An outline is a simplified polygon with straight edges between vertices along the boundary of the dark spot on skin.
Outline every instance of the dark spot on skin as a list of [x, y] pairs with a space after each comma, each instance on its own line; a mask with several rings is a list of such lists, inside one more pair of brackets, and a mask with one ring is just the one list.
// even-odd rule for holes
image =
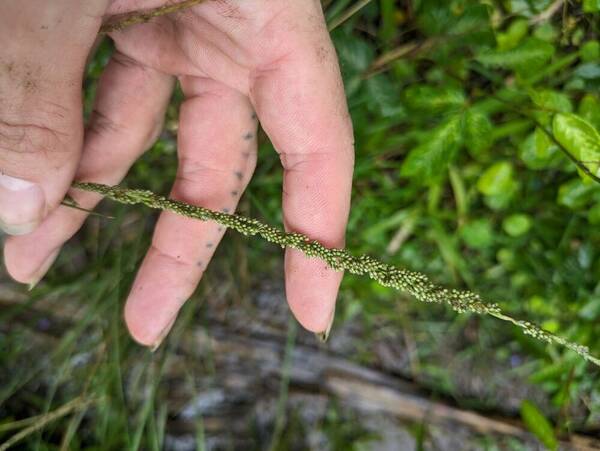
[[320, 63], [324, 63], [328, 58], [329, 53], [326, 47], [322, 46], [319, 46], [316, 53], [317, 53], [317, 58]]
[[213, 243], [209, 242], [211, 243], [207, 243], [206, 246], [207, 248], [211, 248], [213, 247]]
[[248, 158], [250, 155], [250, 153], [248, 152], [243, 152], [242, 154], [244, 158]]
[[246, 133], [243, 137], [243, 139], [249, 141], [247, 140], [251, 140], [254, 136], [252, 132], [250, 132]]
[[221, 211], [224, 213], [229, 213], [230, 211], [230, 209], [228, 208], [223, 208]]
[[235, 175], [238, 179], [238, 180], [242, 180], [243, 176], [243, 173], [241, 171], [237, 171], [234, 173]]
[[200, 260], [196, 263], [196, 266], [200, 268], [203, 267], [203, 262], [204, 261]]
[[32, 79], [28, 78], [26, 78], [23, 82], [22, 86], [24, 87], [26, 91], [31, 93], [36, 91], [37, 86], [36, 82]]
[[182, 257], [179, 255], [177, 255], [176, 258], [179, 259]]
[[40, 29], [45, 30], [49, 29], [48, 28], [48, 26], [44, 25], [43, 24], [40, 28]]
[[252, 121], [253, 120], [257, 120], [257, 116], [255, 112], [253, 112], [251, 116]]
[[238, 191], [234, 191], [236, 190], [232, 191], [231, 192], [232, 197], [237, 197], [238, 195]]
[[218, 232], [222, 232], [223, 231], [223, 227], [219, 226], [218, 228]]

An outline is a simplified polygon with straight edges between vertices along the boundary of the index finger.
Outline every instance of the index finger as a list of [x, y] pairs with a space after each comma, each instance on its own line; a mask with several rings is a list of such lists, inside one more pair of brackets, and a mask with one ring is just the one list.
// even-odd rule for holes
[[[290, 7], [262, 30], [265, 41], [273, 45], [263, 47], [265, 62], [252, 73], [250, 96], [262, 125], [280, 156], [284, 170], [283, 203], [284, 222], [287, 230], [302, 233], [330, 247], [343, 247], [349, 210], [354, 159], [352, 127], [336, 55], [325, 24], [320, 2], [291, 2]], [[343, 273], [334, 271], [319, 259], [309, 258], [295, 250], [287, 249], [285, 262], [286, 296], [292, 312], [304, 327], [314, 332], [328, 332], [334, 315], [336, 297]]]

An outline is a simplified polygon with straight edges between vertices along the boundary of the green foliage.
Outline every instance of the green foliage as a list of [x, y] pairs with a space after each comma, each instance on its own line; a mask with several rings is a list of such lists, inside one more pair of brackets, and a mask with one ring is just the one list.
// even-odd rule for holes
[[[520, 317], [531, 319], [551, 332], [587, 346], [594, 355], [600, 352], [600, 185], [583, 170], [599, 175], [598, 134], [600, 127], [600, 66], [599, 55], [600, 3], [596, 0], [566, 2], [548, 16], [554, 0], [415, 0], [408, 2], [372, 1], [333, 31], [355, 130], [356, 162], [352, 207], [346, 246], [359, 254], [376, 255], [386, 263], [425, 273], [438, 283], [484, 294]], [[550, 420], [557, 424], [557, 431], [600, 430], [600, 391], [597, 372], [573, 353], [554, 345], [544, 346], [490, 320], [456, 316], [427, 304], [408, 302], [394, 291], [358, 277], [346, 276], [341, 289], [336, 325], [350, 318], [360, 322], [366, 334], [360, 360], [381, 365], [372, 354], [371, 338], [384, 328], [414, 340], [415, 373], [404, 374], [434, 391], [465, 403], [472, 392], [463, 393], [453, 380], [469, 380], [475, 373], [456, 375], [451, 369], [470, 358], [494, 369], [502, 381], [517, 373], [522, 384], [532, 383], [547, 396], [538, 408], [525, 405], [522, 418], [547, 447], [556, 442]], [[54, 375], [76, 351], [94, 353], [97, 348], [109, 350], [110, 367], [101, 362], [99, 374], [78, 373], [55, 382], [67, 395], [88, 382], [104, 398], [94, 409], [92, 427], [82, 422], [86, 432], [72, 442], [74, 449], [109, 439], [105, 449], [129, 449], [136, 438], [144, 449], [160, 449], [161, 415], [151, 416], [146, 398], [158, 405], [167, 404], [150, 369], [137, 370], [140, 391], [123, 395], [121, 374], [129, 360], [139, 360], [138, 350], [125, 338], [119, 304], [148, 243], [151, 218], [137, 209], [134, 234], [121, 233], [126, 210], [107, 205], [113, 220], [99, 234], [96, 222], [85, 228], [78, 243], [67, 246], [64, 255], [38, 291], [86, 307], [84, 324], [76, 330], [67, 330], [48, 366], [23, 367], [5, 384], [0, 398], [19, 395], [29, 412], [52, 411], [75, 396], [38, 394], [39, 386], [27, 390], [23, 385], [42, 370]], [[244, 213], [270, 224], [281, 224], [281, 172], [278, 158], [268, 141], [262, 144], [256, 174], [241, 204]], [[175, 173], [175, 141], [178, 95], [174, 96], [167, 120], [168, 128], [156, 145], [132, 169], [126, 183], [166, 194]], [[281, 255], [259, 242], [240, 242], [228, 235], [213, 263], [235, 272], [241, 260], [252, 269], [252, 280], [281, 278]], [[98, 77], [112, 50], [106, 43], [90, 65], [85, 86], [85, 113], [90, 113]], [[28, 345], [16, 335], [8, 340], [1, 366], [13, 368], [15, 359], [28, 360]], [[333, 443], [364, 439], [337, 419], [328, 422]], [[326, 18], [334, 21], [356, 3], [352, 0], [326, 1]], [[507, 409], [494, 393], [485, 402], [486, 408]], [[68, 430], [68, 420], [56, 425], [56, 431]], [[230, 250], [236, 246], [245, 250], [244, 258]], [[26, 439], [32, 449], [43, 439]], [[448, 365], [448, 355], [459, 364]], [[238, 286], [237, 273], [230, 285]]]

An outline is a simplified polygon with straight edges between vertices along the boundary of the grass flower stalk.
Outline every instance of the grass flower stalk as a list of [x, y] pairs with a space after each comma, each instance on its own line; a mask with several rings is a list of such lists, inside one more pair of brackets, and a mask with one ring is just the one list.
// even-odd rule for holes
[[428, 277], [423, 274], [388, 264], [368, 255], [353, 255], [346, 249], [327, 248], [320, 243], [300, 233], [286, 232], [252, 218], [215, 211], [158, 195], [150, 191], [91, 183], [76, 182], [73, 186], [78, 189], [98, 193], [114, 201], [125, 204], [141, 204], [153, 209], [173, 212], [180, 215], [203, 221], [212, 221], [247, 236], [256, 236], [285, 248], [297, 249], [310, 257], [319, 258], [326, 262], [333, 270], [346, 271], [354, 275], [367, 276], [381, 285], [406, 292], [421, 302], [445, 304], [458, 313], [473, 313], [481, 315], [489, 315], [517, 326], [527, 335], [546, 343], [560, 345], [575, 352], [593, 364], [600, 366], [600, 359], [590, 354], [588, 348], [551, 333], [528, 321], [516, 319], [503, 312], [497, 303], [487, 303], [477, 294], [473, 292], [443, 287], [433, 283]]

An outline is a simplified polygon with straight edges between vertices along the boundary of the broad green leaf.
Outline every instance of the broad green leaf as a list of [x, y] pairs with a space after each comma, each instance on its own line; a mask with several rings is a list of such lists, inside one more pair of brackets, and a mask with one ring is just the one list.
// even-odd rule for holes
[[489, 168], [482, 174], [477, 183], [478, 190], [483, 194], [487, 196], [496, 196], [513, 190], [514, 181], [513, 176], [513, 168], [511, 163], [506, 161], [501, 161], [496, 163]]
[[528, 430], [538, 438], [545, 446], [551, 450], [556, 450], [558, 447], [558, 442], [552, 426], [548, 419], [545, 416], [534, 404], [527, 400], [525, 400], [521, 405], [521, 417]]
[[465, 224], [460, 229], [460, 234], [461, 238], [469, 248], [478, 249], [484, 249], [490, 247], [494, 240], [494, 234], [491, 223], [489, 219], [478, 219]]
[[533, 36], [539, 39], [549, 42], [554, 42], [560, 34], [556, 27], [550, 22], [545, 22], [538, 26], [534, 31]]
[[587, 80], [595, 80], [600, 78], [600, 64], [591, 62], [587, 62], [589, 63], [584, 63], [579, 65], [573, 73], [574, 76], [580, 77]]
[[549, 168], [558, 166], [564, 158], [558, 147], [544, 131], [537, 127], [534, 132], [527, 136], [519, 145], [519, 156], [528, 168], [536, 170]]
[[478, 54], [476, 58], [480, 63], [486, 66], [505, 68], [509, 68], [527, 72], [535, 68], [540, 67], [552, 58], [555, 50], [553, 45], [549, 43], [536, 38], [528, 38], [522, 44], [515, 48], [507, 51], [489, 51]]
[[411, 151], [401, 167], [401, 175], [409, 177], [421, 177], [426, 181], [430, 181], [436, 178], [445, 172], [448, 164], [453, 160], [461, 142], [461, 120], [460, 116], [454, 116], [427, 135], [426, 140], [420, 145]]
[[597, 188], [597, 184], [586, 184], [581, 180], [576, 178], [562, 184], [559, 188], [557, 200], [559, 204], [567, 207], [573, 210], [577, 210], [583, 208], [591, 199], [593, 191]]
[[586, 94], [581, 100], [579, 105], [578, 112], [579, 116], [580, 116], [587, 121], [597, 129], [595, 130], [600, 130], [600, 101], [597, 95], [591, 94]]
[[580, 51], [581, 59], [586, 62], [597, 62], [600, 58], [600, 42], [597, 40], [590, 40], [585, 43], [580, 47]]
[[546, 89], [541, 90], [530, 90], [529, 95], [535, 105], [544, 110], [558, 112], [569, 113], [573, 111], [573, 106], [568, 96], [562, 93]]
[[502, 225], [505, 232], [509, 235], [513, 237], [517, 237], [523, 235], [527, 233], [531, 227], [532, 223], [531, 219], [528, 215], [522, 214], [514, 214], [505, 218]]
[[475, 155], [488, 149], [492, 143], [492, 124], [487, 116], [479, 112], [471, 110], [468, 110], [464, 116], [464, 122], [463, 129], [465, 145], [470, 152]]
[[590, 224], [595, 225], [599, 225], [600, 223], [600, 203], [598, 203], [592, 207], [588, 210], [588, 220]]
[[552, 123], [554, 137], [564, 149], [566, 149], [572, 157], [578, 161], [594, 175], [600, 176], [600, 135], [596, 129], [588, 122], [579, 116], [572, 114], [556, 114]]

